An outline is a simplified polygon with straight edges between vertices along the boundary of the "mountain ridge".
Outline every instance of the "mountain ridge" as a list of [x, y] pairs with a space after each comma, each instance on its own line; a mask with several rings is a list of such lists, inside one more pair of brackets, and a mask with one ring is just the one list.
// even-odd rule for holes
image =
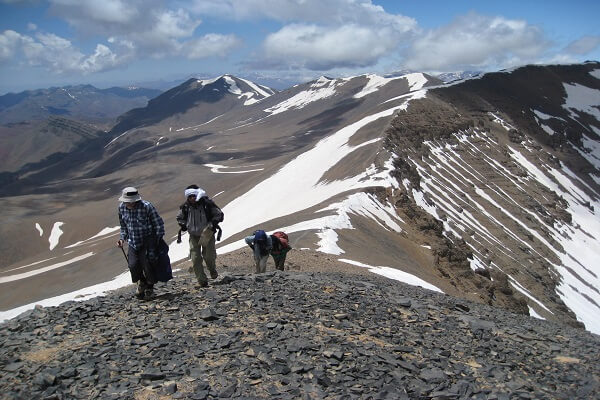
[[160, 94], [159, 90], [132, 87], [128, 88], [114, 87], [103, 89], [99, 89], [91, 85], [75, 85], [69, 86], [24, 91], [19, 93], [10, 93], [0, 96], [0, 124], [17, 123], [27, 121], [42, 120], [50, 116], [62, 116], [90, 123], [112, 123], [113, 119], [128, 109], [147, 104], [148, 100]]

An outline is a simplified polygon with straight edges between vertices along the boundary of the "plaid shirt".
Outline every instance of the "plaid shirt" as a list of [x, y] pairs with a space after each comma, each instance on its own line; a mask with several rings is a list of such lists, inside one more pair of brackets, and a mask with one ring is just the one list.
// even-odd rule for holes
[[136, 203], [136, 207], [131, 210], [127, 208], [124, 203], [120, 203], [118, 210], [119, 219], [121, 228], [120, 233], [121, 239], [127, 241], [130, 246], [137, 250], [143, 246], [145, 239], [153, 235], [158, 238], [164, 236], [165, 233], [163, 221], [156, 209], [149, 201], [141, 200]]

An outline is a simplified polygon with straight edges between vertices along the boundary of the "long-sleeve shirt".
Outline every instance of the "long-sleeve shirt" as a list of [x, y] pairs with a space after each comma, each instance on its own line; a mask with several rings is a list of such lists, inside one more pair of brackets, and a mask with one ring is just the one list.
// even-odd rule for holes
[[141, 248], [144, 243], [144, 240], [151, 236], [161, 237], [165, 235], [164, 223], [154, 206], [149, 202], [141, 199], [132, 210], [128, 209], [124, 203], [120, 203], [118, 210], [120, 225], [120, 238], [127, 241], [130, 246], [137, 250]]
[[223, 221], [223, 214], [221, 209], [215, 204], [213, 200], [206, 196], [193, 203], [187, 202], [180, 206], [180, 210], [176, 218], [179, 225], [191, 235], [200, 236], [208, 224], [212, 223], [213, 228], [217, 227], [219, 223]]
[[255, 235], [251, 235], [244, 238], [245, 242], [253, 249], [255, 259], [258, 260], [263, 257], [265, 257], [269, 255], [272, 249], [273, 245], [271, 236], [267, 234], [266, 239], [264, 251], [267, 253], [265, 254], [261, 254], [261, 249], [259, 249], [259, 246], [255, 246]]
[[203, 205], [198, 202], [194, 204], [186, 204], [186, 206], [181, 208], [179, 213], [176, 218], [180, 226], [185, 226], [190, 235], [200, 236], [210, 221], [209, 220], [207, 214]]

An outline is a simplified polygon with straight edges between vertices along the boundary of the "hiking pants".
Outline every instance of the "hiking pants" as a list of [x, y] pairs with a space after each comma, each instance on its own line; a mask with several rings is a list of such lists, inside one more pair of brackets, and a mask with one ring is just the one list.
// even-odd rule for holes
[[275, 267], [277, 270], [284, 271], [284, 267], [287, 251], [288, 253], [289, 249], [284, 249], [276, 253], [271, 253], [272, 256], [275, 264]]
[[202, 243], [201, 236], [191, 235], [189, 235], [190, 255], [194, 272], [199, 284], [207, 283], [208, 280], [203, 267], [203, 260], [206, 265], [212, 278], [216, 278], [218, 274], [216, 270], [216, 255], [215, 238], [212, 234], [206, 243]]
[[266, 266], [269, 254], [260, 257], [260, 253], [257, 257], [256, 253], [255, 255], [256, 273], [262, 273], [266, 272]]
[[128, 248], [128, 267], [130, 271], [133, 283], [138, 282], [139, 280], [138, 288], [138, 292], [142, 292], [147, 289], [152, 289], [156, 280], [154, 272], [149, 262], [147, 255], [147, 248], [144, 246], [137, 250], [130, 246]]

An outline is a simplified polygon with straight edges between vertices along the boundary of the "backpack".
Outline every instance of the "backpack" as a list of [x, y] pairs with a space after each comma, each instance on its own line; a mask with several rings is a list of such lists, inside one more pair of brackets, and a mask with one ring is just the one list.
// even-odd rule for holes
[[275, 237], [278, 239], [280, 246], [281, 249], [288, 249], [292, 247], [289, 244], [289, 240], [288, 236], [285, 232], [281, 231], [275, 231], [271, 236]]
[[[224, 221], [224, 215], [222, 211], [210, 197], [204, 196], [198, 202], [202, 201], [201, 205], [209, 222], [213, 223], [215, 232], [217, 232], [217, 241], [221, 241], [222, 230], [218, 224]], [[189, 204], [185, 201], [180, 207], [182, 219], [176, 219], [180, 227], [177, 239], [177, 243], [181, 243], [181, 232], [187, 230], [186, 223], [189, 210]]]

